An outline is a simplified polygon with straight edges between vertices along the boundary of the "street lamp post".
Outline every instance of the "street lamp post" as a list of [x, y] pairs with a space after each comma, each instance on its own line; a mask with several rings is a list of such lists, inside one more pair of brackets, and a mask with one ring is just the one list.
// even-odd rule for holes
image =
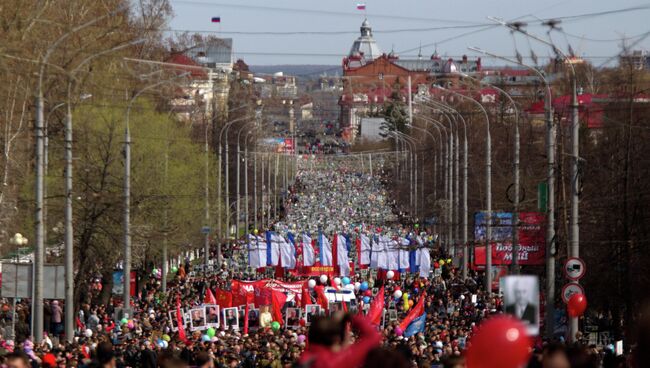
[[[443, 136], [446, 137], [448, 136], [447, 132], [447, 128], [441, 122], [429, 117], [420, 116], [420, 119], [424, 122], [433, 124], [433, 127], [437, 130], [439, 138], [438, 141], [440, 142], [439, 147], [439, 155], [434, 157], [434, 197], [437, 201], [438, 198], [437, 193], [437, 172], [436, 167], [439, 167], [439, 171], [442, 173], [441, 176], [445, 185], [448, 183], [447, 178], [448, 170], [444, 170], [443, 159], [447, 157], [446, 163], [449, 158], [446, 155], [447, 150]], [[434, 225], [434, 231], [437, 231], [437, 225]], [[441, 127], [444, 132], [444, 135], [441, 131]], [[447, 140], [447, 146], [449, 143]]]
[[[515, 24], [507, 23], [502, 20], [490, 17], [489, 19], [494, 21], [506, 27], [512, 31], [517, 32], [546, 45], [551, 47], [557, 56], [561, 57], [564, 62], [569, 65], [569, 70], [571, 74], [572, 95], [571, 98], [571, 144], [572, 148], [571, 153], [572, 160], [571, 171], [571, 201], [570, 205], [571, 209], [568, 253], [569, 257], [579, 257], [579, 202], [580, 180], [579, 166], [580, 162], [579, 151], [579, 123], [577, 89], [577, 79], [575, 69], [568, 56], [552, 43], [532, 34], [522, 29], [523, 24]], [[579, 326], [577, 317], [570, 318], [569, 329], [569, 341], [575, 342]], [[551, 20], [544, 23], [552, 30], [559, 21]]]
[[504, 90], [494, 85], [470, 76], [464, 73], [459, 73], [462, 77], [493, 88], [499, 92], [507, 98], [511, 104], [514, 112], [515, 120], [513, 163], [514, 197], [513, 204], [512, 227], [512, 241], [513, 247], [512, 251], [511, 272], [517, 274], [519, 273], [518, 260], [519, 234], [519, 212], [520, 190], [520, 152], [519, 111], [517, 105], [511, 95]]
[[[28, 239], [24, 237], [20, 233], [16, 233], [10, 240], [10, 244], [22, 247], [26, 246], [28, 243]], [[16, 297], [14, 297], [12, 301], [13, 306], [12, 313], [12, 323], [11, 334], [12, 332], [11, 338], [15, 340], [16, 336], [15, 330], [16, 312]], [[66, 305], [66, 309], [71, 307]]]
[[[468, 275], [468, 264], [469, 260], [468, 245], [468, 203], [467, 199], [468, 185], [468, 152], [467, 129], [466, 121], [460, 112], [447, 104], [442, 103], [430, 98], [426, 98], [426, 101], [436, 106], [441, 109], [454, 113], [452, 116], [457, 116], [463, 123], [463, 172], [463, 186], [462, 190], [463, 194], [462, 215], [462, 232], [463, 254], [463, 265], [462, 269], [463, 279], [466, 279]], [[425, 103], [421, 106], [431, 109], [433, 108]], [[457, 142], [457, 147], [460, 148], [458, 140]], [[456, 187], [457, 191], [458, 194], [458, 187]]]
[[545, 312], [546, 316], [545, 323], [547, 337], [552, 338], [554, 331], [555, 287], [555, 255], [556, 251], [555, 246], [555, 174], [556, 129], [553, 120], [552, 93], [550, 84], [542, 72], [536, 68], [518, 61], [497, 55], [486, 51], [476, 47], [470, 47], [471, 50], [505, 61], [522, 66], [532, 71], [541, 79], [545, 86], [545, 111], [546, 129], [547, 175], [547, 213], [546, 236], [546, 305]]
[[43, 271], [45, 244], [44, 234], [45, 234], [43, 218], [44, 200], [44, 106], [43, 80], [49, 58], [62, 42], [73, 34], [93, 25], [101, 20], [121, 12], [126, 6], [120, 6], [115, 10], [73, 28], [61, 36], [48, 47], [39, 63], [39, 70], [37, 82], [35, 108], [36, 112], [35, 123], [35, 155], [36, 159], [35, 170], [36, 177], [35, 182], [35, 233], [33, 297], [32, 306], [32, 330], [35, 343], [40, 343], [43, 337]]
[[[125, 113], [125, 131], [124, 154], [124, 184], [123, 188], [124, 200], [124, 207], [123, 211], [124, 223], [124, 266], [123, 264], [124, 279], [123, 296], [124, 308], [130, 308], [130, 283], [131, 261], [130, 202], [131, 176], [131, 143], [130, 120], [130, 113], [135, 100], [146, 91], [157, 87], [169, 82], [171, 80], [163, 80], [145, 87], [136, 93], [130, 100]], [[175, 76], [175, 78], [181, 78], [187, 76], [189, 72]]]
[[491, 156], [491, 139], [489, 115], [481, 103], [472, 98], [445, 88], [437, 86], [438, 89], [448, 92], [462, 99], [468, 100], [477, 105], [484, 115], [486, 122], [486, 156], [485, 160], [486, 190], [486, 272], [486, 291], [491, 297], [492, 291], [492, 264], [491, 249], [492, 227], [492, 196], [491, 173], [491, 167], [492, 163]]

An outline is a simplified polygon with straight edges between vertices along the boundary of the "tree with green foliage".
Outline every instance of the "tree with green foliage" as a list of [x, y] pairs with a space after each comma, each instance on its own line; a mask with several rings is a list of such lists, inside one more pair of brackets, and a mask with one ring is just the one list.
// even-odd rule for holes
[[383, 116], [384, 120], [380, 126], [380, 136], [385, 138], [390, 136], [389, 132], [397, 131], [403, 133], [407, 131], [408, 117], [408, 112], [402, 98], [400, 91], [399, 79], [395, 85], [389, 101], [384, 104], [383, 111]]

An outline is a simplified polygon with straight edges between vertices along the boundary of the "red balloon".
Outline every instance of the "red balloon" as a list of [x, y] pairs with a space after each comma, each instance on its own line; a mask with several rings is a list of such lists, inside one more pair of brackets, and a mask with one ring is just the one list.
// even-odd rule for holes
[[367, 290], [363, 293], [364, 296], [368, 296], [371, 297], [372, 295], [372, 291], [369, 289]]
[[467, 351], [467, 368], [518, 368], [524, 365], [529, 359], [531, 342], [526, 333], [526, 329], [524, 324], [515, 318], [507, 315], [500, 315], [489, 319], [483, 322], [478, 328], [475, 334], [471, 337], [470, 346]]
[[306, 324], [306, 322], [304, 318], [303, 318], [299, 320], [299, 323], [301, 327], [304, 327]]
[[569, 299], [567, 306], [567, 311], [570, 317], [578, 317], [583, 315], [587, 307], [587, 300], [585, 295], [580, 293], [572, 295]]

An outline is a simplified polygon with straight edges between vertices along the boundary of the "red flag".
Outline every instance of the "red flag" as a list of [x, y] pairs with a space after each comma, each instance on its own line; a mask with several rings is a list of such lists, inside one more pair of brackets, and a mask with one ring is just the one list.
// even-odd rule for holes
[[272, 315], [275, 321], [279, 322], [281, 326], [283, 323], [282, 312], [282, 308], [286, 302], [287, 296], [283, 292], [272, 290]]
[[221, 309], [226, 308], [230, 308], [232, 305], [232, 293], [228, 291], [220, 289], [216, 289], [216, 296], [217, 304], [219, 305]]
[[356, 249], [357, 253], [357, 261], [360, 268], [361, 266], [361, 238], [357, 235], [355, 242]]
[[177, 296], [176, 307], [176, 314], [178, 329], [178, 334], [180, 339], [185, 343], [187, 343], [187, 339], [184, 328], [184, 323], [181, 312], [180, 302], [180, 298], [181, 297]]
[[217, 301], [214, 295], [208, 286], [207, 288], [206, 286], [206, 292], [204, 300], [204, 304], [217, 304]]
[[324, 292], [324, 287], [321, 285], [319, 285], [314, 288], [317, 294], [317, 303], [320, 304], [323, 310], [328, 310], [329, 304], [328, 300]]
[[371, 324], [378, 325], [381, 323], [381, 319], [383, 312], [385, 303], [384, 296], [384, 285], [379, 290], [375, 298], [371, 303], [367, 316]]
[[400, 324], [399, 327], [403, 330], [401, 331], [405, 331], [409, 324], [415, 319], [421, 316], [424, 312], [424, 301], [426, 298], [426, 293], [423, 293], [414, 308], [411, 309], [409, 313], [405, 318]]
[[304, 307], [308, 304], [311, 304], [311, 297], [308, 288], [308, 281], [304, 281], [306, 282], [303, 284], [301, 299], [301, 306]]
[[[336, 233], [333, 235], [333, 239], [331, 243], [332, 249], [332, 265], [335, 269], [336, 271], [338, 264], [338, 236]], [[333, 285], [333, 287], [335, 287], [336, 288], [337, 287]]]
[[249, 326], [249, 304], [247, 303], [245, 307], [244, 322], [243, 332], [244, 334], [248, 334]]

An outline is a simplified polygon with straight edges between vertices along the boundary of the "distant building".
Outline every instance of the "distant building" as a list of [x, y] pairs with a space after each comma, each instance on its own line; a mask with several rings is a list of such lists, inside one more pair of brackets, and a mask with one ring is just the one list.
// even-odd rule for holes
[[384, 121], [384, 118], [362, 118], [360, 121], [358, 138], [371, 141], [377, 141], [383, 139], [381, 136], [381, 126]]
[[619, 57], [619, 64], [622, 66], [631, 66], [637, 70], [650, 70], [650, 52], [643, 50], [635, 50], [630, 53], [624, 54]]
[[388, 54], [381, 53], [380, 49], [373, 37], [370, 25], [367, 19], [362, 23], [360, 30], [360, 37], [355, 40], [348, 56], [342, 60], [343, 74], [343, 93], [339, 102], [341, 110], [340, 121], [342, 127], [349, 130], [353, 140], [359, 129], [360, 117], [379, 111], [384, 103], [392, 99], [394, 95], [408, 96], [407, 81], [411, 77], [411, 93], [427, 95], [435, 91], [435, 85], [443, 85], [448, 87], [457, 85], [459, 77], [458, 72], [473, 74], [481, 72], [481, 58], [471, 60], [465, 56], [457, 60], [451, 58], [443, 59], [436, 52], [428, 59], [420, 57], [416, 59], [402, 59], [392, 51]]
[[214, 114], [222, 118], [227, 118], [227, 106], [229, 91], [229, 83], [233, 69], [232, 39], [213, 39], [204, 44], [194, 46], [182, 52], [173, 50], [165, 62], [180, 71], [189, 72], [189, 83], [181, 88], [173, 102], [175, 112], [182, 117], [189, 120], [194, 113]]

